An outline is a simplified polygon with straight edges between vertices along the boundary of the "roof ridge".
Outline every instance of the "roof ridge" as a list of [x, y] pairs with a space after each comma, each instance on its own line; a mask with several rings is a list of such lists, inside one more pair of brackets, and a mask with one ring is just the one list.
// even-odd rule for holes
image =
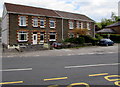
[[[86, 16], [84, 14], [76, 13], [65, 11], [57, 10], [45, 8], [33, 6], [26, 5], [18, 4], [9, 3], [5, 2], [4, 4], [9, 4], [19, 6], [21, 6], [33, 8], [42, 9], [51, 10], [56, 12], [56, 11], [68, 13], [81, 15]], [[57, 12], [57, 14], [58, 14], [58, 13]]]
[[8, 4], [12, 5], [21, 6], [33, 8], [41, 9], [52, 10], [52, 9], [45, 8], [33, 6], [26, 5], [18, 4], [9, 3], [5, 2], [4, 4]]
[[[69, 12], [57, 10], [50, 9], [38, 7], [25, 5], [18, 4], [8, 3], [5, 2], [4, 4], [7, 8], [8, 11], [13, 12], [23, 13], [32, 14], [36, 14], [48, 16], [55, 17], [60, 17], [69, 18], [74, 19], [72, 18], [76, 19], [74, 18], [78, 19], [81, 19], [87, 21], [87, 20], [90, 21], [94, 21], [92, 19], [87, 16], [83, 14]], [[60, 13], [67, 14], [66, 17], [65, 17]], [[68, 15], [71, 14], [71, 16]], [[19, 9], [21, 10], [18, 10]]]

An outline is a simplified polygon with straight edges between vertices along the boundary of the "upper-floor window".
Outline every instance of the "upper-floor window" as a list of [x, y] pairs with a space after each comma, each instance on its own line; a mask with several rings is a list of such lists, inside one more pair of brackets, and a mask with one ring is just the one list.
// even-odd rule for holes
[[74, 24], [73, 21], [69, 21], [69, 29], [73, 29], [74, 28]]
[[18, 31], [18, 41], [21, 42], [28, 41], [28, 33], [24, 31], [20, 31], [19, 33]]
[[50, 28], [55, 28], [55, 20], [50, 20]]
[[87, 23], [87, 29], [90, 30], [90, 23]]
[[26, 26], [26, 16], [20, 16], [19, 19], [19, 26]]
[[81, 22], [77, 21], [77, 28], [81, 28]]
[[81, 29], [83, 29], [83, 22], [81, 22]]
[[33, 18], [33, 27], [38, 27], [38, 18], [36, 17], [37, 18]]
[[44, 19], [40, 19], [40, 27], [43, 28], [45, 27], [45, 20]]

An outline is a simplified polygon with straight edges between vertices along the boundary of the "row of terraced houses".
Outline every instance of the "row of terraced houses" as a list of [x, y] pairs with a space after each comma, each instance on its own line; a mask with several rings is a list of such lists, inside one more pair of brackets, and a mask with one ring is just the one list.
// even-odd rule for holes
[[93, 36], [94, 32], [94, 21], [90, 18], [84, 15], [80, 14], [73, 13], [61, 11], [54, 10], [41, 8], [28, 6], [15, 4], [8, 3], [4, 3], [4, 7], [2, 19], [2, 43], [8, 46], [19, 45], [33, 44], [33, 45], [37, 44], [53, 42], [60, 42], [65, 39], [68, 38], [72, 37], [76, 37], [78, 36], [74, 33], [74, 29], [76, 28], [80, 28], [82, 29], [84, 28], [88, 29], [88, 34], [92, 36]]

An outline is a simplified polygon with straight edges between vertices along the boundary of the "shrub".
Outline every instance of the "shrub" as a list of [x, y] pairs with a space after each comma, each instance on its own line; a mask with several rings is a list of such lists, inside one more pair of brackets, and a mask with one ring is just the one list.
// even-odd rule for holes
[[83, 37], [85, 41], [85, 43], [92, 43], [93, 37], [92, 37], [88, 35], [80, 35], [80, 37]]
[[68, 38], [63, 42], [68, 42], [78, 44], [83, 44], [85, 41], [83, 37], [78, 37], [80, 38]]
[[92, 38], [91, 41], [92, 45], [94, 45], [94, 46], [98, 44], [99, 39], [97, 38]]

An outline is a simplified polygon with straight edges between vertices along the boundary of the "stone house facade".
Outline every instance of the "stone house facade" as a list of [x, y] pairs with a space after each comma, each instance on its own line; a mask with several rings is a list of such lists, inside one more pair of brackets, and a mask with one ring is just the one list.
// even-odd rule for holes
[[19, 45], [23, 45], [34, 44], [32, 45], [39, 44], [53, 42], [60, 42], [65, 39], [71, 37], [76, 37], [76, 35], [74, 32], [74, 28], [87, 28], [88, 30], [88, 34], [92, 36], [94, 35], [94, 21], [88, 17], [84, 15], [80, 14], [73, 13], [67, 12], [59, 11], [48, 9], [41, 8], [28, 6], [15, 4], [8, 3], [4, 3], [3, 9], [2, 22], [2, 43], [8, 46]]

